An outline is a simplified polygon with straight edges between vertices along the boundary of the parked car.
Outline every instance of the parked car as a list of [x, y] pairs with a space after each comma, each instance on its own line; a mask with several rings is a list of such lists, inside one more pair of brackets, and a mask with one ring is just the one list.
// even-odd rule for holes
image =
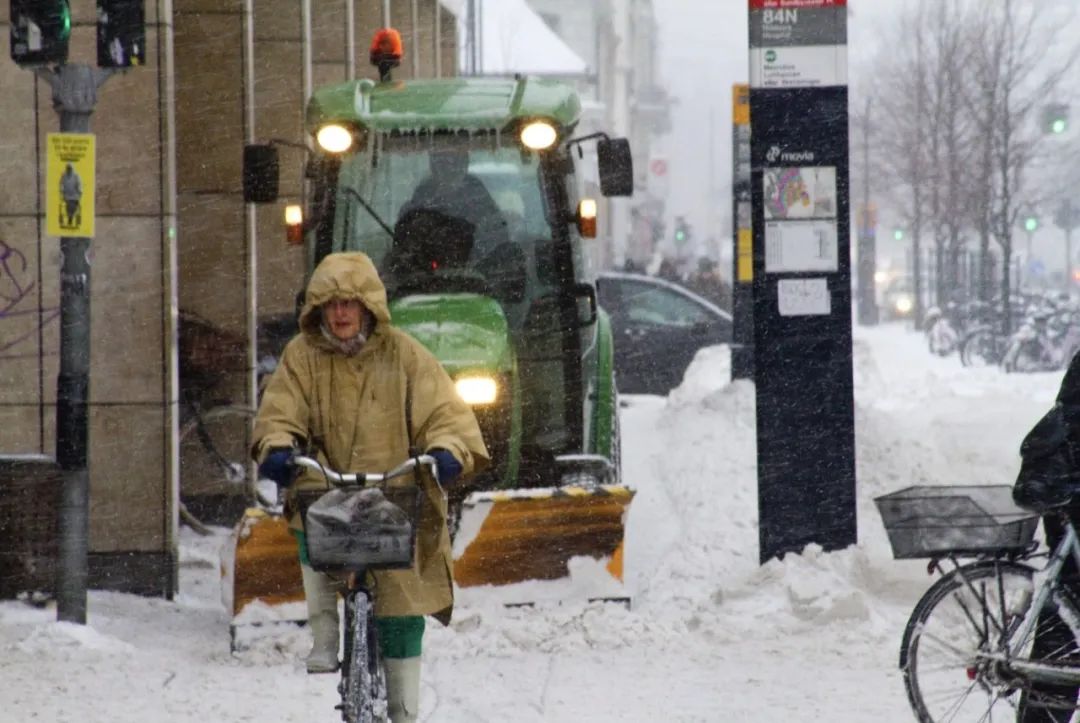
[[614, 340], [615, 372], [617, 388], [622, 393], [664, 395], [681, 383], [685, 371], [699, 348], [730, 342], [732, 337], [732, 316], [700, 296], [677, 284], [656, 277], [622, 272], [601, 272], [597, 279], [598, 298], [600, 305], [611, 317]]

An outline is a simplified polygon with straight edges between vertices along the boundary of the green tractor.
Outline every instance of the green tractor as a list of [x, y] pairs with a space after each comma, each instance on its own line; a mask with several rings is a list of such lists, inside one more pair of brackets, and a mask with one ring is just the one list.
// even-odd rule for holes
[[[582, 237], [595, 236], [597, 203], [579, 195], [581, 145], [596, 142], [599, 187], [606, 196], [630, 195], [634, 181], [628, 141], [599, 134], [574, 137], [582, 110], [577, 93], [568, 84], [535, 78], [390, 80], [383, 59], [383, 81], [360, 80], [318, 89], [309, 101], [305, 123], [312, 142], [307, 171], [313, 189], [307, 209], [285, 209], [289, 235], [307, 247], [307, 275], [328, 252], [363, 251], [374, 260], [386, 285], [394, 324], [433, 351], [475, 412], [495, 464], [451, 501], [456, 583], [462, 588], [570, 578], [572, 566], [613, 585], [588, 584], [589, 597], [620, 597], [625, 516], [633, 494], [619, 479], [619, 437], [611, 328], [587, 268]], [[273, 144], [245, 148], [245, 200], [272, 203], [277, 197], [277, 151]], [[237, 546], [234, 610], [256, 597], [273, 598], [262, 581], [242, 583], [272, 548], [249, 533]], [[525, 602], [536, 594], [531, 588], [506, 602]], [[261, 526], [284, 523], [266, 516]]]

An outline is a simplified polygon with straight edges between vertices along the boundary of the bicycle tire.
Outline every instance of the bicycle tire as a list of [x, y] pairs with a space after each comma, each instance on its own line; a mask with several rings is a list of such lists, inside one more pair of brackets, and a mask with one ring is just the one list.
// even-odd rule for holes
[[[236, 439], [235, 431], [238, 427], [249, 428], [256, 412], [251, 407], [235, 404], [222, 404], [192, 414], [182, 423], [179, 435], [180, 459], [185, 465], [182, 477], [198, 476], [201, 485], [222, 488], [243, 486], [245, 495], [254, 504], [272, 508], [274, 502], [265, 498], [259, 491], [243, 438]], [[188, 495], [182, 485], [180, 496], [180, 519], [200, 534], [210, 534], [210, 528], [191, 512], [186, 502]], [[199, 432], [200, 421], [207, 434], [205, 440]]]
[[967, 367], [979, 367], [996, 366], [1001, 362], [1003, 354], [1002, 345], [997, 335], [992, 329], [982, 328], [974, 331], [965, 336], [960, 346], [960, 358], [963, 365]]
[[372, 602], [364, 592], [353, 592], [346, 596], [346, 623], [343, 662], [339, 687], [342, 700], [341, 704], [342, 718], [345, 723], [383, 723], [389, 720], [385, 674], [379, 649]]
[[[967, 564], [945, 575], [928, 590], [916, 605], [905, 629], [901, 645], [900, 665], [909, 702], [920, 723], [968, 720], [997, 720], [991, 713], [996, 706], [1002, 713], [1001, 720], [1014, 720], [1018, 711], [1032, 694], [1030, 680], [996, 657], [1007, 645], [1013, 646], [1016, 660], [1031, 660], [1032, 639], [1050, 632], [1044, 625], [1025, 641], [1009, 640], [1024, 618], [1039, 612], [1030, 608], [1036, 570], [1026, 565], [1000, 560]], [[1042, 706], [1065, 707], [1069, 702], [1036, 693]], [[1060, 655], [1046, 660], [1061, 664]], [[1054, 615], [1055, 625], [1064, 624]]]

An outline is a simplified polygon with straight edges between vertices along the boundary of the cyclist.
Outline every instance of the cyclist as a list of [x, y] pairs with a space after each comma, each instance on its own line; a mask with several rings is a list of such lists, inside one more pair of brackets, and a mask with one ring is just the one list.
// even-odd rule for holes
[[[288, 343], [266, 388], [255, 422], [252, 451], [262, 475], [287, 488], [285, 510], [298, 543], [304, 587], [314, 644], [306, 662], [307, 672], [332, 672], [338, 669], [339, 618], [336, 598], [342, 583], [309, 567], [300, 518], [301, 510], [329, 487], [323, 478], [306, 470], [298, 476], [290, 458], [299, 450], [316, 457], [332, 469], [362, 471], [385, 470], [408, 458], [411, 450], [434, 455], [444, 485], [482, 469], [490, 462], [476, 419], [435, 357], [416, 341], [391, 325], [385, 289], [371, 260], [363, 253], [329, 254], [311, 274], [299, 320], [300, 332]], [[385, 663], [391, 720], [414, 721], [418, 712], [421, 642], [426, 614], [448, 624], [453, 602], [450, 547], [444, 498], [427, 480], [418, 530], [416, 559], [411, 569], [374, 572], [376, 622]]]
[[[1047, 544], [1053, 550], [1065, 535], [1065, 528], [1055, 511], [1063, 506], [1074, 525], [1080, 525], [1080, 501], [1071, 494], [1080, 480], [1080, 353], [1073, 357], [1063, 378], [1053, 407], [1026, 436], [1021, 446], [1022, 465], [1014, 490], [1014, 499], [1022, 506], [1038, 511], [1047, 511], [1042, 520]], [[1035, 658], [1067, 650], [1073, 655], [1080, 652], [1068, 626], [1060, 624], [1054, 611], [1048, 608], [1040, 612], [1037, 629], [1045, 631], [1035, 638], [1031, 655]], [[1029, 696], [1025, 696], [1016, 720], [1023, 723], [1064, 722], [1072, 719], [1072, 710], [1056, 710], [1028, 704]], [[1070, 557], [1064, 561], [1060, 580], [1074, 599], [1080, 601], [1080, 573], [1074, 560]], [[1031, 687], [1034, 694], [1076, 700], [1078, 693], [1077, 685], [1036, 684]]]

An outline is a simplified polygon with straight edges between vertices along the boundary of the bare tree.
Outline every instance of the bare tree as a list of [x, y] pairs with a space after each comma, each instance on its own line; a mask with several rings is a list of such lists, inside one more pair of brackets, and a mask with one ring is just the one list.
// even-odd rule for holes
[[926, 30], [920, 11], [903, 14], [898, 27], [899, 33], [912, 42], [896, 45], [896, 51], [882, 60], [879, 76], [878, 96], [882, 110], [879, 147], [882, 153], [882, 160], [889, 173], [899, 181], [899, 212], [910, 232], [912, 251], [913, 315], [916, 327], [921, 327], [924, 313], [921, 260], [921, 237], [925, 213], [924, 209], [925, 193], [930, 177], [930, 166], [923, 120], [928, 106], [929, 80], [925, 54]]
[[1013, 233], [1019, 215], [1033, 190], [1025, 186], [1025, 174], [1036, 153], [1041, 138], [1034, 112], [1055, 93], [1076, 62], [1075, 53], [1064, 62], [1052, 64], [1045, 61], [1045, 49], [1056, 38], [1056, 29], [1041, 22], [1037, 9], [1029, 3], [1022, 8], [1013, 0], [1005, 0], [1000, 3], [983, 3], [971, 27], [981, 41], [974, 44], [971, 59], [972, 81], [967, 102], [978, 128], [980, 189], [973, 208], [983, 241], [988, 233], [1001, 249], [1000, 292], [1005, 332], [1010, 331], [1010, 301], [1012, 294]]
[[1035, 200], [1037, 193], [1024, 182], [1041, 139], [1034, 116], [1046, 99], [1054, 96], [1063, 79], [1075, 65], [1076, 53], [1050, 63], [1045, 56], [1046, 48], [1054, 43], [1060, 27], [1031, 0], [1003, 0], [991, 3], [972, 0], [921, 0], [908, 6], [896, 26], [897, 41], [885, 43], [891, 53], [877, 64], [875, 102], [883, 108], [879, 148], [882, 173], [899, 181], [898, 210], [910, 229], [917, 322], [922, 320], [922, 231], [932, 229], [935, 252], [933, 298], [942, 303], [958, 285], [960, 263], [970, 234], [977, 238], [979, 263], [976, 288], [978, 297], [988, 301], [993, 294], [994, 244], [1000, 258], [1000, 290], [1006, 318], [1012, 289], [1009, 271], [1013, 254], [1013, 229], [1023, 204]]

